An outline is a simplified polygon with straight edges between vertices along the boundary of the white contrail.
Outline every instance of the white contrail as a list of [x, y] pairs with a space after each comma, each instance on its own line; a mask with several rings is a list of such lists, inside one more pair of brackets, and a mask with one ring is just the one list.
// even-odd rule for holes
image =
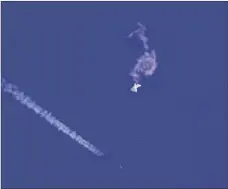
[[98, 156], [102, 156], [105, 154], [102, 152], [89, 142], [84, 139], [74, 131], [73, 131], [68, 127], [64, 124], [58, 120], [58, 119], [51, 115], [51, 113], [44, 109], [38, 105], [37, 105], [35, 101], [34, 101], [28, 96], [18, 90], [18, 87], [10, 83], [6, 83], [8, 82], [3, 78], [1, 84], [4, 92], [11, 94], [11, 95], [23, 105], [25, 105], [28, 109], [32, 109], [36, 114], [45, 119], [50, 124], [54, 126], [59, 130], [60, 130], [64, 133], [69, 136], [74, 140], [78, 142], [78, 143], [86, 148], [94, 154]]
[[156, 69], [158, 64], [157, 63], [155, 50], [153, 48], [150, 53], [149, 50], [148, 39], [145, 34], [146, 28], [146, 27], [139, 22], [136, 24], [140, 27], [138, 29], [132, 32], [127, 36], [131, 38], [135, 35], [142, 41], [143, 45], [145, 51], [144, 54], [139, 57], [136, 64], [132, 70], [131, 69], [130, 76], [134, 77], [133, 78], [133, 80], [135, 83], [139, 83], [140, 81], [141, 75], [148, 76], [154, 75], [153, 74]]

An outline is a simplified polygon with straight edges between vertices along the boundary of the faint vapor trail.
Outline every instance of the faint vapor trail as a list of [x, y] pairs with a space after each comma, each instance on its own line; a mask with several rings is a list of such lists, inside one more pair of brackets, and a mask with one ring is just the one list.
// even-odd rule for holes
[[6, 83], [8, 82], [3, 78], [2, 79], [1, 86], [3, 89], [3, 91], [10, 94], [23, 105], [24, 105], [29, 109], [31, 109], [38, 115], [42, 118], [46, 119], [46, 120], [49, 124], [54, 126], [59, 130], [60, 130], [64, 133], [69, 136], [74, 140], [76, 141], [81, 145], [86, 148], [94, 154], [98, 156], [102, 156], [105, 154], [102, 152], [89, 142], [84, 139], [74, 131], [73, 131], [68, 127], [64, 124], [58, 120], [58, 119], [51, 115], [51, 112], [49, 112], [38, 105], [37, 105], [35, 101], [34, 101], [28, 96], [18, 90], [18, 87], [10, 83]]

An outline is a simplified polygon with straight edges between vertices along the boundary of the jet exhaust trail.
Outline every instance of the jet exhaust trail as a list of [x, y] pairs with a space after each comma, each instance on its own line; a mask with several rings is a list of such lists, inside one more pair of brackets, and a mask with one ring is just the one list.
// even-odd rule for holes
[[155, 50], [153, 49], [149, 52], [148, 38], [145, 36], [146, 27], [139, 22], [137, 24], [139, 28], [129, 34], [128, 37], [131, 38], [134, 36], [137, 36], [139, 40], [141, 40], [143, 44], [143, 47], [145, 51], [144, 54], [139, 57], [135, 66], [130, 73], [130, 77], [131, 75], [133, 77], [133, 81], [137, 84], [139, 84], [141, 76], [141, 75], [148, 76], [152, 76], [157, 67], [157, 64]]
[[33, 100], [28, 96], [18, 90], [18, 87], [12, 84], [7, 82], [3, 77], [2, 80], [1, 84], [4, 92], [11, 94], [11, 95], [23, 105], [32, 110], [38, 115], [42, 118], [44, 118], [49, 124], [54, 126], [55, 127], [59, 130], [60, 130], [65, 134], [69, 136], [74, 140], [76, 141], [82, 146], [86, 148], [94, 154], [98, 156], [102, 156], [105, 154], [102, 152], [89, 142], [84, 139], [74, 131], [73, 131], [68, 127], [53, 116], [51, 112], [49, 112], [38, 105], [37, 105], [35, 101]]

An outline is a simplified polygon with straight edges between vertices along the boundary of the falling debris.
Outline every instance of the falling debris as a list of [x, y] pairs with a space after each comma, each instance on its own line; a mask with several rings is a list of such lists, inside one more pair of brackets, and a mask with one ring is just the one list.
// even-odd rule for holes
[[137, 94], [137, 88], [141, 87], [141, 85], [136, 83], [134, 83], [134, 85], [131, 89], [132, 92], [136, 92]]

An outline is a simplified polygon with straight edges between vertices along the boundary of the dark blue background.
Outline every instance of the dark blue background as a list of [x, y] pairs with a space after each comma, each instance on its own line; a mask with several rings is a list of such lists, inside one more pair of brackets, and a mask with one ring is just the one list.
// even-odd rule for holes
[[[227, 91], [228, 11], [226, 3], [151, 3], [103, 2], [98, 3], [84, 2], [52, 3], [48, 2], [30, 3], [3, 2], [2, 7], [2, 74], [8, 81], [17, 85], [21, 91], [32, 97], [38, 104], [49, 111], [73, 130], [78, 132], [105, 153], [105, 157], [97, 157], [46, 122], [33, 112], [14, 100], [9, 94], [2, 94], [2, 187], [148, 187], [228, 187], [228, 166]], [[136, 95], [128, 90], [134, 83], [128, 74], [143, 51], [142, 44], [135, 39], [131, 40], [125, 37], [136, 28], [137, 20], [148, 28], [149, 46], [156, 49], [159, 66], [154, 75], [142, 81], [142, 86]]]

